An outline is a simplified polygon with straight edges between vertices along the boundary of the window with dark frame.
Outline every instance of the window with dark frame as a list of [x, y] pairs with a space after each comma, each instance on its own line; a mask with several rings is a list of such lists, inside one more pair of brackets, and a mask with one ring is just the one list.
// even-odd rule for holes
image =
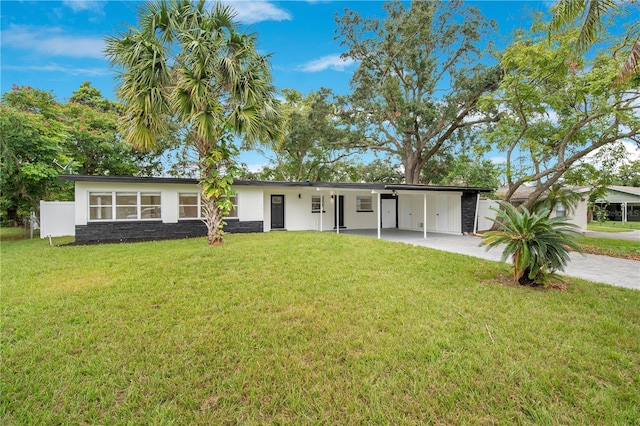
[[357, 196], [356, 199], [356, 211], [359, 212], [373, 212], [372, 203], [372, 197], [370, 196]]

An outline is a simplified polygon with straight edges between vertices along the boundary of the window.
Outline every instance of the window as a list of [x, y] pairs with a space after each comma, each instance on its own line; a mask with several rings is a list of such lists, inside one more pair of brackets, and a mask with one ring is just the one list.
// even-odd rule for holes
[[311, 202], [311, 212], [314, 213], [320, 213], [320, 212], [324, 213], [324, 196], [316, 195], [312, 195]]
[[373, 211], [372, 206], [372, 197], [370, 196], [357, 196], [356, 199], [356, 211], [359, 212], [371, 212]]
[[[200, 193], [179, 193], [179, 219], [202, 219], [205, 215]], [[238, 218], [238, 197], [235, 195], [230, 197], [233, 206], [226, 218]]]
[[230, 199], [233, 205], [233, 207], [226, 217], [231, 218], [237, 218], [238, 216], [238, 199], [237, 195], [234, 195], [230, 197]]
[[89, 220], [95, 221], [104, 220], [134, 220], [157, 219], [161, 218], [161, 197], [160, 193], [131, 192], [91, 192], [89, 195]]
[[112, 220], [112, 193], [89, 193], [89, 220]]
[[200, 217], [199, 212], [200, 212], [199, 205], [200, 197], [198, 193], [179, 193], [179, 219], [197, 219]]
[[556, 217], [566, 217], [566, 209], [565, 205], [560, 202], [558, 202], [555, 207], [556, 213]]
[[138, 206], [137, 193], [116, 193], [116, 220], [138, 219]]
[[159, 193], [140, 193], [140, 219], [157, 219], [161, 218], [161, 197]]

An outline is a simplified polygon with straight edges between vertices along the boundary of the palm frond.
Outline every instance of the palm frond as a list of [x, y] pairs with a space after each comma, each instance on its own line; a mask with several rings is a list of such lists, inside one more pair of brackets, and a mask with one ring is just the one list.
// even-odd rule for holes
[[611, 12], [616, 6], [616, 0], [560, 0], [552, 9], [552, 16], [549, 26], [548, 37], [550, 41], [552, 36], [563, 30], [566, 27], [578, 21], [580, 30], [576, 43], [576, 54], [582, 54], [597, 40], [604, 16]]
[[584, 53], [597, 39], [602, 26], [603, 18], [611, 9], [615, 7], [615, 0], [590, 0], [588, 3], [588, 8], [586, 12], [576, 44], [576, 46], [578, 53]]
[[586, 0], [561, 0], [552, 7], [552, 17], [549, 26], [550, 34], [559, 32], [562, 28], [576, 20], [584, 11], [586, 7]]
[[628, 58], [625, 62], [619, 74], [616, 79], [616, 84], [619, 85], [629, 81], [636, 73], [640, 72], [640, 68], [638, 65], [640, 61], [640, 36], [639, 36], [631, 50], [630, 54]]

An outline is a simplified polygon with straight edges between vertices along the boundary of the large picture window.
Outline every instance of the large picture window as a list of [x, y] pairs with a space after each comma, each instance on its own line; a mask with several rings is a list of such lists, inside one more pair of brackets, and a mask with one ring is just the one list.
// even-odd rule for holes
[[357, 196], [356, 199], [356, 211], [359, 212], [371, 212], [373, 211], [372, 206], [372, 197], [370, 196]]
[[161, 218], [161, 197], [160, 193], [135, 192], [89, 192], [89, 220], [93, 221], [120, 220], [152, 220]]

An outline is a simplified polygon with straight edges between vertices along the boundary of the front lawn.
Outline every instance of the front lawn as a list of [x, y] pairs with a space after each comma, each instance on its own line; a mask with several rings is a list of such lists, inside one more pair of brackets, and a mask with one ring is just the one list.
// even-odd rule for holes
[[640, 413], [640, 292], [567, 278], [567, 291], [530, 289], [505, 284], [511, 275], [509, 265], [402, 244], [354, 236], [303, 232], [229, 235], [224, 247], [208, 248], [204, 239], [114, 245], [50, 247], [47, 240], [1, 241], [2, 313], [0, 419], [2, 424], [485, 424], [639, 424]]
[[588, 237], [579, 237], [579, 244], [585, 253], [588, 253], [640, 261], [640, 241], [634, 241], [617, 239]]
[[592, 221], [587, 224], [587, 229], [591, 231], [608, 232], [627, 232], [631, 230], [640, 230], [640, 222], [626, 222], [624, 223], [616, 221], [608, 221], [600, 222], [596, 221]]

